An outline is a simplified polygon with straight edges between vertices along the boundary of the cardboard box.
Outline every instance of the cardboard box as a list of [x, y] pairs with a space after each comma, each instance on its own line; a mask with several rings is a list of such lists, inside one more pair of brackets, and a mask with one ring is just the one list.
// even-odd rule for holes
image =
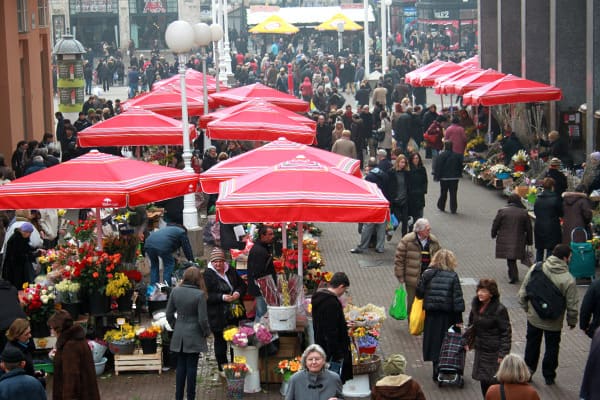
[[275, 355], [267, 357], [261, 357], [259, 360], [260, 378], [262, 383], [282, 383], [282, 375], [276, 374], [274, 371], [278, 364], [282, 360], [291, 359], [297, 356], [301, 355], [301, 350], [300, 335], [294, 335], [292, 336], [279, 336], [279, 351]]

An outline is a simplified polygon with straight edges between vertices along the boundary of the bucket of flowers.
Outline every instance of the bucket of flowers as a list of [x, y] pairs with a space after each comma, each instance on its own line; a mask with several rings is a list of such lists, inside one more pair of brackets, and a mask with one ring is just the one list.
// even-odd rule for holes
[[496, 164], [491, 167], [490, 168], [490, 172], [494, 174], [497, 179], [508, 179], [510, 176], [512, 171], [510, 168], [503, 164]]
[[135, 330], [133, 326], [120, 320], [125, 320], [118, 317], [117, 323], [121, 322], [119, 329], [112, 329], [107, 331], [104, 336], [104, 341], [108, 343], [109, 350], [115, 355], [133, 354], [135, 347]]
[[80, 310], [80, 299], [79, 295], [80, 289], [80, 284], [70, 279], [64, 279], [55, 285], [57, 296], [57, 301], [61, 303], [61, 308], [69, 312], [74, 320], [78, 318]]
[[274, 370], [275, 374], [282, 376], [282, 384], [280, 389], [280, 393], [285, 396], [287, 392], [287, 388], [289, 384], [289, 380], [294, 373], [298, 372], [301, 368], [301, 358], [302, 357], [298, 356], [292, 359], [286, 359], [279, 361], [277, 365]]
[[50, 336], [50, 332], [46, 322], [55, 309], [55, 295], [53, 286], [49, 286], [43, 283], [38, 283], [30, 285], [26, 282], [23, 286], [24, 292], [21, 302], [24, 310], [30, 322], [32, 336], [37, 338]]
[[259, 347], [272, 341], [272, 334], [265, 325], [258, 323], [252, 325], [243, 325], [239, 327], [230, 327], [223, 332], [223, 336], [226, 341], [230, 342], [237, 347], [243, 347], [254, 346]]
[[114, 274], [107, 274], [108, 282], [106, 286], [105, 293], [108, 296], [117, 300], [119, 311], [126, 311], [132, 307], [132, 302], [131, 300], [133, 292], [133, 286], [130, 280], [124, 272], [117, 272]]
[[236, 356], [233, 363], [223, 364], [223, 370], [227, 383], [227, 400], [238, 400], [243, 398], [245, 377], [251, 372], [243, 357]]
[[157, 351], [157, 338], [161, 331], [161, 327], [154, 324], [142, 330], [143, 331], [138, 331], [137, 337], [139, 339], [143, 354], [155, 354]]

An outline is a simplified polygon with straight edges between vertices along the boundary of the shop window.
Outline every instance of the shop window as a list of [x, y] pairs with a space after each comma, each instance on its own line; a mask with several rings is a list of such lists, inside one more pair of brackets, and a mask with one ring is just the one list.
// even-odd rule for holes
[[49, 22], [48, 23], [49, 18], [48, 7], [48, 0], [38, 0], [38, 21], [39, 27], [47, 27]]
[[165, 31], [168, 24], [178, 19], [177, 0], [129, 0], [130, 12], [130, 27], [131, 37], [139, 49], [153, 49], [157, 47], [161, 50], [166, 48], [164, 41]]
[[17, 0], [17, 8], [18, 26], [18, 30], [21, 34], [28, 31], [27, 18], [27, 0]]

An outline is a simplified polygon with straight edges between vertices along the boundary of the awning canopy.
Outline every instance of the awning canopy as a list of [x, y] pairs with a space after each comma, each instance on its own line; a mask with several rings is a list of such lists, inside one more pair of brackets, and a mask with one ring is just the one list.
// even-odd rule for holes
[[282, 18], [277, 15], [272, 15], [266, 18], [266, 19], [249, 30], [250, 33], [282, 34], [293, 34], [298, 32], [299, 28], [287, 22]]
[[[247, 11], [247, 22], [250, 27], [259, 24], [271, 15], [276, 15], [291, 24], [298, 26], [307, 26], [314, 27], [326, 21], [338, 13], [342, 13], [347, 16], [350, 20], [362, 24], [364, 23], [364, 9], [362, 4], [325, 7], [290, 7], [266, 6], [251, 6]], [[372, 7], [369, 5], [368, 16], [368, 21], [371, 23], [375, 22], [375, 18]]]
[[338, 13], [315, 28], [316, 30], [323, 31], [337, 31], [340, 24], [343, 27], [341, 31], [351, 31], [362, 30], [363, 28], [362, 26], [349, 19], [346, 15], [342, 13]]

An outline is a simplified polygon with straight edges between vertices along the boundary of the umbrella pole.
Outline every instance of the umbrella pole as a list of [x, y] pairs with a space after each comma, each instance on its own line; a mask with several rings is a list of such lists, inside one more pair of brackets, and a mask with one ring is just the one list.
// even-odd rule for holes
[[298, 242], [298, 274], [302, 280], [303, 278], [303, 224], [302, 222], [298, 222], [297, 226]]
[[96, 207], [95, 209], [96, 217], [97, 240], [97, 244], [96, 249], [99, 251], [103, 250], [102, 249], [102, 222], [101, 218], [100, 207]]
[[282, 223], [282, 249], [287, 249], [287, 223]]
[[488, 137], [488, 143], [491, 143], [492, 141], [491, 130], [492, 114], [492, 110], [491, 106], [489, 107], [488, 108], [488, 133], [487, 131]]

